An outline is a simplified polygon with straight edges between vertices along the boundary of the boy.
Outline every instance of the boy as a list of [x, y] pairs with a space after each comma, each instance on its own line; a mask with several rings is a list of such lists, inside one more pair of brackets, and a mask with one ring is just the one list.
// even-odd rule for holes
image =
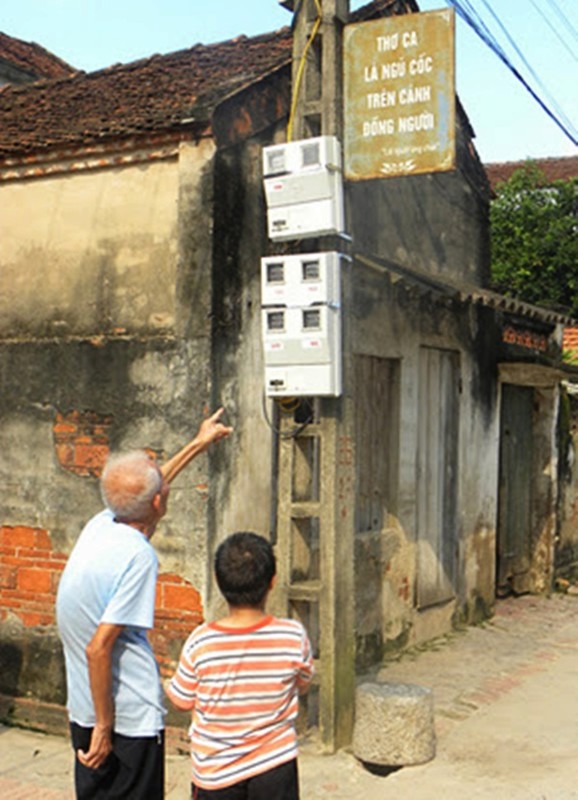
[[310, 643], [304, 627], [298, 621], [273, 618], [265, 612], [266, 600], [275, 580], [276, 566], [272, 547], [266, 539], [251, 532], [239, 532], [228, 537], [218, 548], [215, 557], [215, 574], [218, 586], [229, 607], [229, 614], [217, 622], [202, 625], [191, 634], [183, 649], [178, 668], [166, 690], [173, 704], [181, 710], [193, 710], [190, 731], [193, 776], [192, 798], [199, 800], [298, 800], [296, 716], [298, 712], [298, 694], [307, 691], [313, 675], [313, 662]]

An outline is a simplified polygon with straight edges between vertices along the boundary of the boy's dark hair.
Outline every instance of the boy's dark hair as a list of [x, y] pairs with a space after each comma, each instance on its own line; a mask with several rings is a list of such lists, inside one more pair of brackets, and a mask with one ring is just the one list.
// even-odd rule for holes
[[236, 532], [222, 542], [216, 552], [214, 564], [217, 583], [221, 592], [229, 605], [233, 607], [244, 606], [256, 607], [260, 605], [268, 590], [272, 579], [276, 572], [276, 563], [273, 550], [269, 542], [263, 537], [251, 532]]

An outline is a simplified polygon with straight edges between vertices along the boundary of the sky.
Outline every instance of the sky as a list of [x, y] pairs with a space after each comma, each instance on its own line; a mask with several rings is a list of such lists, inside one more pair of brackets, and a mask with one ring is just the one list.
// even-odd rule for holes
[[[101, 0], [5, 0], [0, 7], [0, 31], [25, 41], [38, 43], [76, 68], [91, 71], [153, 55], [229, 39], [244, 34], [249, 36], [268, 32], [291, 23], [292, 15], [274, 0]], [[492, 162], [578, 155], [578, 148], [547, 115], [498, 58], [460, 18], [456, 19], [456, 69], [457, 91], [476, 134], [475, 145], [483, 162]], [[578, 0], [469, 0], [490, 21], [486, 9], [490, 3], [545, 88], [548, 106], [557, 103], [573, 126], [574, 138], [578, 124]], [[447, 0], [417, 0], [422, 11], [447, 8]], [[350, 0], [351, 11], [365, 3]], [[526, 68], [517, 59], [516, 66], [527, 76]]]

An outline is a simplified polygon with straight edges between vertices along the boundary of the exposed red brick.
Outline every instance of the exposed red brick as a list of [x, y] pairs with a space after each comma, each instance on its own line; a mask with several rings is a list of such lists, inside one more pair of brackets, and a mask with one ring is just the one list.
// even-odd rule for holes
[[35, 543], [37, 548], [40, 549], [50, 550], [52, 546], [51, 538], [47, 531], [42, 529], [36, 529]]
[[37, 613], [26, 612], [22, 612], [21, 617], [22, 621], [26, 627], [33, 627], [37, 626], [41, 624], [41, 615]]
[[50, 593], [51, 589], [51, 573], [45, 570], [32, 568], [25, 568], [18, 571], [17, 584], [19, 589], [42, 593]]
[[30, 566], [30, 561], [17, 556], [6, 556], [2, 559], [4, 565], [9, 566], [14, 566], [20, 568]]
[[7, 592], [3, 592], [1, 600], [3, 608], [7, 611], [11, 611], [21, 609], [23, 606], [23, 602], [19, 599], [11, 595]]
[[173, 573], [161, 573], [158, 578], [159, 585], [167, 583], [178, 585], [182, 585], [187, 583], [185, 579], [177, 574]]
[[71, 468], [74, 464], [75, 458], [75, 449], [73, 444], [69, 444], [55, 443], [55, 450], [57, 458], [60, 464], [67, 469]]
[[109, 449], [108, 445], [95, 444], [82, 442], [84, 443], [78, 443], [75, 449], [75, 467], [80, 468], [84, 468], [91, 473], [96, 471], [100, 474], [109, 453]]
[[163, 600], [165, 609], [176, 609], [188, 611], [198, 611], [201, 607], [201, 603], [199, 593], [191, 586], [181, 586], [165, 585]]
[[77, 424], [70, 422], [62, 422], [58, 421], [63, 416], [57, 413], [57, 421], [53, 427], [54, 434], [59, 435], [64, 435], [78, 432], [77, 431]]
[[36, 533], [37, 529], [23, 526], [3, 526], [0, 529], [0, 540], [3, 545], [8, 545], [12, 547], [34, 548], [36, 543]]
[[90, 411], [82, 411], [74, 410], [66, 414], [57, 412], [53, 426], [53, 436], [56, 456], [59, 462], [64, 469], [82, 477], [92, 476], [97, 477], [101, 474], [104, 464], [109, 453], [109, 431], [114, 419], [109, 415], [105, 415]]
[[16, 586], [16, 576], [17, 574], [16, 569], [4, 566], [0, 566], [0, 588], [5, 589], [14, 589]]
[[49, 556], [52, 563], [55, 562], [60, 562], [64, 563], [68, 560], [68, 556], [64, 553], [58, 552], [50, 552]]
[[155, 613], [155, 627], [151, 635], [151, 640], [163, 677], [169, 676], [174, 670], [176, 666], [174, 655], [179, 653], [182, 646], [194, 628], [203, 621], [203, 613], [201, 599], [199, 594], [192, 584], [182, 577], [173, 573], [159, 574]]
[[65, 564], [46, 558], [45, 551], [39, 551], [27, 551], [27, 558], [18, 558], [16, 562], [19, 568], [28, 568], [32, 567], [52, 572], [56, 570], [60, 571]]
[[4, 544], [2, 548], [2, 565], [0, 569], [0, 618], [5, 619], [8, 611], [17, 615], [25, 625], [54, 625], [54, 601], [59, 578], [67, 557], [60, 553], [53, 553], [51, 538], [45, 529], [22, 526], [2, 526], [0, 530], [0, 538]]

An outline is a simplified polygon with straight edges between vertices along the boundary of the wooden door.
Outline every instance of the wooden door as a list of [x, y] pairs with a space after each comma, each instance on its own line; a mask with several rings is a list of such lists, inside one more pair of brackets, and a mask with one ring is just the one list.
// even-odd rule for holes
[[532, 488], [534, 392], [533, 388], [504, 384], [502, 388], [502, 402], [500, 436], [500, 457], [497, 550], [497, 569], [496, 582], [498, 595], [525, 591], [531, 559], [531, 530]]
[[458, 538], [457, 511], [458, 440], [459, 424], [459, 354], [452, 351], [425, 347], [420, 350], [419, 383], [417, 479], [417, 606], [422, 608], [446, 601], [454, 597]]

